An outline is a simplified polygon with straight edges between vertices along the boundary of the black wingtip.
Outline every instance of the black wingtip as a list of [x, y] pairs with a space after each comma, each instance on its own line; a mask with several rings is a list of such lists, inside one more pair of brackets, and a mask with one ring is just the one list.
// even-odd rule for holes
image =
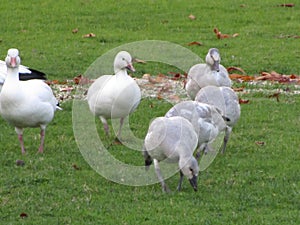
[[30, 68], [31, 73], [19, 73], [19, 80], [24, 81], [34, 79], [47, 80], [46, 74], [40, 71], [33, 69]]

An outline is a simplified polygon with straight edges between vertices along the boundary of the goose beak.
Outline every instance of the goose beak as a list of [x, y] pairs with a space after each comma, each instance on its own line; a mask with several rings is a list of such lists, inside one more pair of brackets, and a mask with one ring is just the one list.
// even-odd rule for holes
[[197, 176], [194, 175], [190, 180], [189, 178], [189, 181], [194, 190], [195, 191], [199, 190], [197, 188]]
[[127, 69], [131, 71], [131, 72], [135, 72], [135, 69], [132, 64], [128, 64], [126, 68]]
[[214, 70], [218, 72], [219, 72], [219, 61], [214, 61], [213, 67], [213, 71]]
[[12, 67], [15, 67], [16, 65], [16, 57], [11, 57], [10, 63]]

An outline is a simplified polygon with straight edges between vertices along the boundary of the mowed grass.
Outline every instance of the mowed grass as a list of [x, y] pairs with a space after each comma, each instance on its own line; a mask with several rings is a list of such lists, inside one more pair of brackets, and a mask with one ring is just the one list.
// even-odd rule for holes
[[[36, 154], [39, 143], [39, 129], [25, 129], [24, 137], [27, 154], [23, 156], [14, 129], [1, 119], [0, 142], [1, 159], [0, 186], [0, 224], [300, 224], [300, 186], [299, 163], [300, 158], [299, 129], [300, 124], [299, 111], [300, 97], [287, 92], [279, 95], [279, 102], [268, 94], [256, 92], [241, 96], [250, 103], [241, 105], [242, 115], [232, 134], [226, 153], [218, 155], [210, 167], [199, 175], [198, 192], [194, 192], [185, 178], [182, 192], [175, 192], [179, 174], [165, 180], [173, 192], [169, 194], [162, 194], [160, 184], [133, 187], [118, 184], [106, 179], [93, 170], [84, 159], [76, 143], [72, 125], [72, 101], [64, 102], [62, 106], [64, 110], [57, 112], [54, 120], [48, 127], [46, 134], [45, 154]], [[223, 66], [239, 66], [251, 75], [264, 71], [275, 71], [288, 74], [300, 74], [299, 61], [299, 39], [287, 36], [299, 35], [299, 22], [300, 10], [298, 5], [292, 8], [277, 7], [283, 2], [268, 0], [261, 2], [227, 1], [124, 1], [120, 2], [83, 0], [79, 1], [64, 1], [56, 2], [47, 0], [42, 2], [24, 1], [11, 2], [4, 0], [0, 6], [1, 14], [0, 55], [3, 60], [9, 47], [16, 47], [20, 49], [23, 64], [46, 72], [50, 80], [65, 80], [84, 73], [91, 63], [104, 53], [123, 44], [144, 40], [163, 40], [178, 44], [189, 49], [203, 58], [210, 47], [220, 48]], [[144, 137], [151, 119], [163, 115], [171, 105], [162, 100], [145, 98], [130, 119], [130, 123], [135, 135], [140, 138]], [[135, 165], [143, 165], [143, 158], [139, 153], [114, 142], [114, 137], [105, 138], [102, 126], [98, 120], [99, 135], [112, 154], [120, 160]], [[145, 65], [136, 65], [137, 71], [136, 76], [140, 76], [144, 73], [156, 74], [169, 72], [169, 67], [150, 63]], [[213, 32], [213, 27], [218, 27], [222, 33], [239, 33], [238, 37], [219, 41]], [[200, 41], [204, 46], [187, 46], [191, 41]], [[294, 86], [274, 84], [274, 90], [278, 88], [295, 88]], [[86, 33], [96, 33], [96, 38], [82, 38]], [[16, 166], [17, 159], [25, 161], [25, 166]], [[188, 20], [190, 14], [196, 15], [196, 20]], [[74, 28], [78, 28], [78, 33], [71, 33]]]

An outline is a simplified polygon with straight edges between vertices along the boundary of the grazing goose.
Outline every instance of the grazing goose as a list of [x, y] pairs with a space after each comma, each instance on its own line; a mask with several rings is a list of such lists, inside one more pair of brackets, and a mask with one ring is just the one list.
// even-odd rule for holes
[[218, 49], [214, 48], [210, 48], [206, 57], [206, 63], [197, 64], [191, 67], [188, 73], [187, 82], [185, 88], [188, 94], [193, 101], [196, 95], [200, 89], [204, 87], [209, 85], [218, 86], [224, 86], [231, 87], [231, 81], [228, 74], [227, 70], [220, 64], [221, 58]]
[[221, 131], [223, 131], [226, 129], [226, 125], [220, 112], [213, 106], [195, 101], [189, 100], [187, 101], [183, 101], [173, 106], [164, 116], [168, 118], [176, 116], [181, 116], [190, 121], [194, 128], [197, 134], [198, 138], [198, 147], [197, 158], [201, 157], [200, 156], [200, 152], [203, 151], [206, 153], [211, 148], [210, 143], [212, 143]]
[[180, 192], [184, 174], [188, 178], [194, 190], [197, 191], [197, 179], [199, 171], [198, 161], [194, 158], [193, 153], [198, 144], [197, 135], [193, 127], [189, 121], [182, 117], [174, 117], [170, 118], [162, 117], [158, 117], [151, 123], [144, 141], [144, 147], [143, 152], [145, 160], [145, 165], [147, 169], [154, 161], [154, 165], [157, 176], [162, 186], [163, 192], [169, 192], [169, 190], [163, 179], [158, 163], [164, 160], [171, 163], [178, 163], [180, 171], [180, 180], [177, 188]]
[[20, 62], [19, 51], [16, 49], [9, 49], [8, 54], [5, 60], [7, 68], [7, 76], [2, 88], [0, 95], [0, 113], [2, 117], [15, 127], [16, 132], [21, 145], [21, 150], [24, 155], [25, 151], [23, 137], [23, 128], [30, 127], [40, 127], [41, 131], [40, 133], [41, 137], [39, 151], [41, 154], [44, 148], [45, 130], [47, 125], [53, 119], [55, 110], [59, 108], [57, 105], [58, 103], [50, 87], [42, 80], [37, 80], [19, 81], [19, 68]]
[[[40, 71], [26, 67], [27, 66], [20, 65], [19, 68], [19, 80], [25, 81], [28, 80], [33, 79], [37, 79], [46, 80], [46, 74]], [[0, 61], [0, 93], [7, 75], [7, 69], [6, 62], [1, 60]]]
[[226, 147], [227, 143], [229, 139], [232, 129], [237, 122], [240, 117], [240, 108], [238, 96], [236, 94], [231, 88], [227, 87], [206, 86], [200, 90], [196, 96], [195, 100], [199, 102], [206, 103], [214, 106], [221, 110], [223, 115], [224, 115], [225, 121], [228, 126], [226, 128], [225, 135], [223, 143], [222, 151], [224, 154]]
[[115, 75], [104, 75], [95, 80], [95, 82], [89, 87], [87, 95], [88, 104], [91, 112], [96, 116], [100, 118], [104, 126], [105, 131], [108, 136], [109, 132], [109, 128], [107, 123], [107, 119], [111, 119], [120, 118], [120, 127], [117, 136], [119, 139], [121, 134], [121, 130], [123, 123], [124, 118], [134, 111], [137, 107], [141, 99], [141, 92], [139, 87], [133, 78], [130, 77], [127, 73], [127, 69], [134, 72], [135, 70], [132, 64], [132, 59], [129, 53], [125, 51], [120, 51], [116, 56], [114, 60], [114, 69]]

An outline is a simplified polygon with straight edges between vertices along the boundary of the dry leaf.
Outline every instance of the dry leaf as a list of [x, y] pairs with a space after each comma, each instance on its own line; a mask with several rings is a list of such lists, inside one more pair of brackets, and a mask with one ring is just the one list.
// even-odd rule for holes
[[73, 78], [73, 80], [75, 84], [79, 84], [84, 85], [82, 84], [87, 84], [91, 83], [91, 80], [87, 78], [80, 74], [80, 75], [77, 76]]
[[93, 33], [88, 33], [90, 34], [86, 34], [81, 37], [85, 38], [95, 37], [97, 36]]
[[23, 213], [20, 214], [20, 217], [23, 219], [28, 217], [28, 214], [23, 212]]
[[133, 58], [132, 62], [139, 63], [146, 64], [146, 61], [136, 58]]
[[239, 99], [239, 104], [248, 104], [249, 102], [249, 100], [241, 99]]
[[218, 39], [222, 39], [234, 37], [240, 36], [238, 35], [240, 34], [236, 33], [232, 35], [227, 34], [223, 34], [217, 29], [219, 28], [214, 28], [214, 30], [213, 30], [216, 35]]
[[197, 18], [192, 14], [191, 14], [187, 17], [191, 20], [195, 20]]
[[281, 4], [278, 6], [285, 7], [293, 7], [296, 5], [292, 3], [284, 3], [286, 4]]
[[237, 88], [231, 88], [236, 92], [240, 92], [244, 91], [244, 87], [241, 87]]
[[254, 80], [255, 78], [255, 77], [247, 75], [235, 74], [229, 74], [230, 79], [233, 80], [249, 81]]
[[231, 71], [238, 71], [244, 74], [246, 74], [244, 70], [238, 67], [232, 66], [230, 67], [228, 67], [227, 70], [230, 74]]
[[73, 34], [78, 33], [79, 29], [78, 31], [78, 28], [76, 28], [72, 30], [72, 32]]
[[189, 46], [195, 45], [200, 46], [204, 45], [202, 43], [197, 41], [194, 41], [187, 44]]
[[264, 146], [265, 144], [265, 142], [263, 141], [256, 141], [255, 144], [260, 146]]
[[270, 98], [276, 98], [277, 102], [279, 102], [279, 98], [280, 94], [281, 93], [277, 92], [273, 94], [268, 96]]
[[59, 91], [62, 92], [71, 92], [74, 88], [71, 86], [67, 86], [69, 87], [63, 87], [59, 88]]

